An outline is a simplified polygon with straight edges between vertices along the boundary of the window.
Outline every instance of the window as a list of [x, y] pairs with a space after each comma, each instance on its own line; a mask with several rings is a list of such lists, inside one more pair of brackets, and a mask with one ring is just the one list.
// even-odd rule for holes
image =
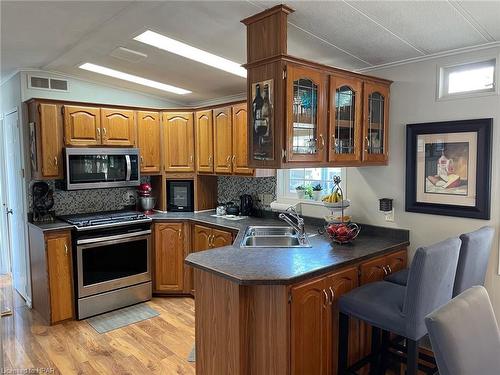
[[[332, 191], [334, 185], [333, 180], [334, 176], [342, 176], [343, 168], [300, 168], [298, 169], [287, 169], [278, 171], [277, 195], [284, 198], [297, 198], [296, 189], [297, 186], [306, 186], [304, 187], [313, 186], [319, 184], [321, 185], [324, 193]], [[306, 199], [311, 199], [311, 197], [306, 196]], [[345, 185], [342, 182], [342, 189]]]
[[495, 92], [495, 77], [496, 59], [491, 59], [486, 61], [471, 63], [440, 68], [439, 87], [439, 98], [444, 98], [459, 97], [465, 94], [486, 93]]

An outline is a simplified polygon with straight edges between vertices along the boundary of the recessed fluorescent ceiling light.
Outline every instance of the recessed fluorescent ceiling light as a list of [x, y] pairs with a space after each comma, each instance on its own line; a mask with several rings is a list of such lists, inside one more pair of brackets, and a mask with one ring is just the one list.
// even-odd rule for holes
[[81, 65], [80, 64], [79, 68], [101, 74], [124, 80], [146, 86], [181, 95], [192, 93], [191, 91], [180, 88], [148, 79], [137, 76], [119, 71], [102, 66], [90, 63], [85, 63]]
[[149, 30], [148, 30], [133, 39], [155, 47], [196, 61], [231, 73], [239, 76], [245, 78], [247, 77], [246, 69], [241, 66], [237, 63], [232, 61], [205, 51], [189, 45]]

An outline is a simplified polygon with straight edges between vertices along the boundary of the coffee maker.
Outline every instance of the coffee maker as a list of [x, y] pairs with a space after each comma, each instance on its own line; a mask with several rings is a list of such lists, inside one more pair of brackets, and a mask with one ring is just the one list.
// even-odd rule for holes
[[251, 195], [247, 194], [244, 194], [240, 196], [240, 215], [243, 216], [251, 216], [253, 212], [253, 200]]

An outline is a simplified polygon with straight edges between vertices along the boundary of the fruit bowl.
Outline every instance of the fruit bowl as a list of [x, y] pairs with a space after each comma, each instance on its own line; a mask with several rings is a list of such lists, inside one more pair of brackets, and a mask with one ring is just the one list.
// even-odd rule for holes
[[323, 201], [324, 206], [328, 208], [335, 208], [340, 209], [349, 207], [351, 203], [350, 200], [346, 199], [343, 200], [339, 202], [331, 202]]
[[337, 224], [342, 222], [346, 223], [346, 224], [351, 222], [351, 216], [347, 215], [343, 215], [343, 221], [342, 218], [341, 214], [340, 216], [336, 214], [332, 214], [330, 215], [326, 215], [324, 218], [325, 221], [329, 224]]
[[350, 223], [346, 224], [344, 222], [339, 224], [329, 224], [326, 229], [326, 232], [330, 238], [335, 242], [339, 244], [346, 244], [351, 242], [358, 236], [361, 229], [358, 225], [354, 223]]

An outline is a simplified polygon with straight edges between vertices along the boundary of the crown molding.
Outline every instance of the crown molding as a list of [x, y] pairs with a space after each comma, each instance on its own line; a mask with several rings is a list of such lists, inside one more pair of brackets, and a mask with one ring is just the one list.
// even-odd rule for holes
[[196, 108], [205, 107], [216, 106], [220, 104], [224, 104], [229, 102], [233, 102], [242, 100], [246, 100], [247, 98], [246, 92], [241, 93], [217, 98], [215, 99], [211, 99], [189, 103], [189, 106], [192, 107]]

